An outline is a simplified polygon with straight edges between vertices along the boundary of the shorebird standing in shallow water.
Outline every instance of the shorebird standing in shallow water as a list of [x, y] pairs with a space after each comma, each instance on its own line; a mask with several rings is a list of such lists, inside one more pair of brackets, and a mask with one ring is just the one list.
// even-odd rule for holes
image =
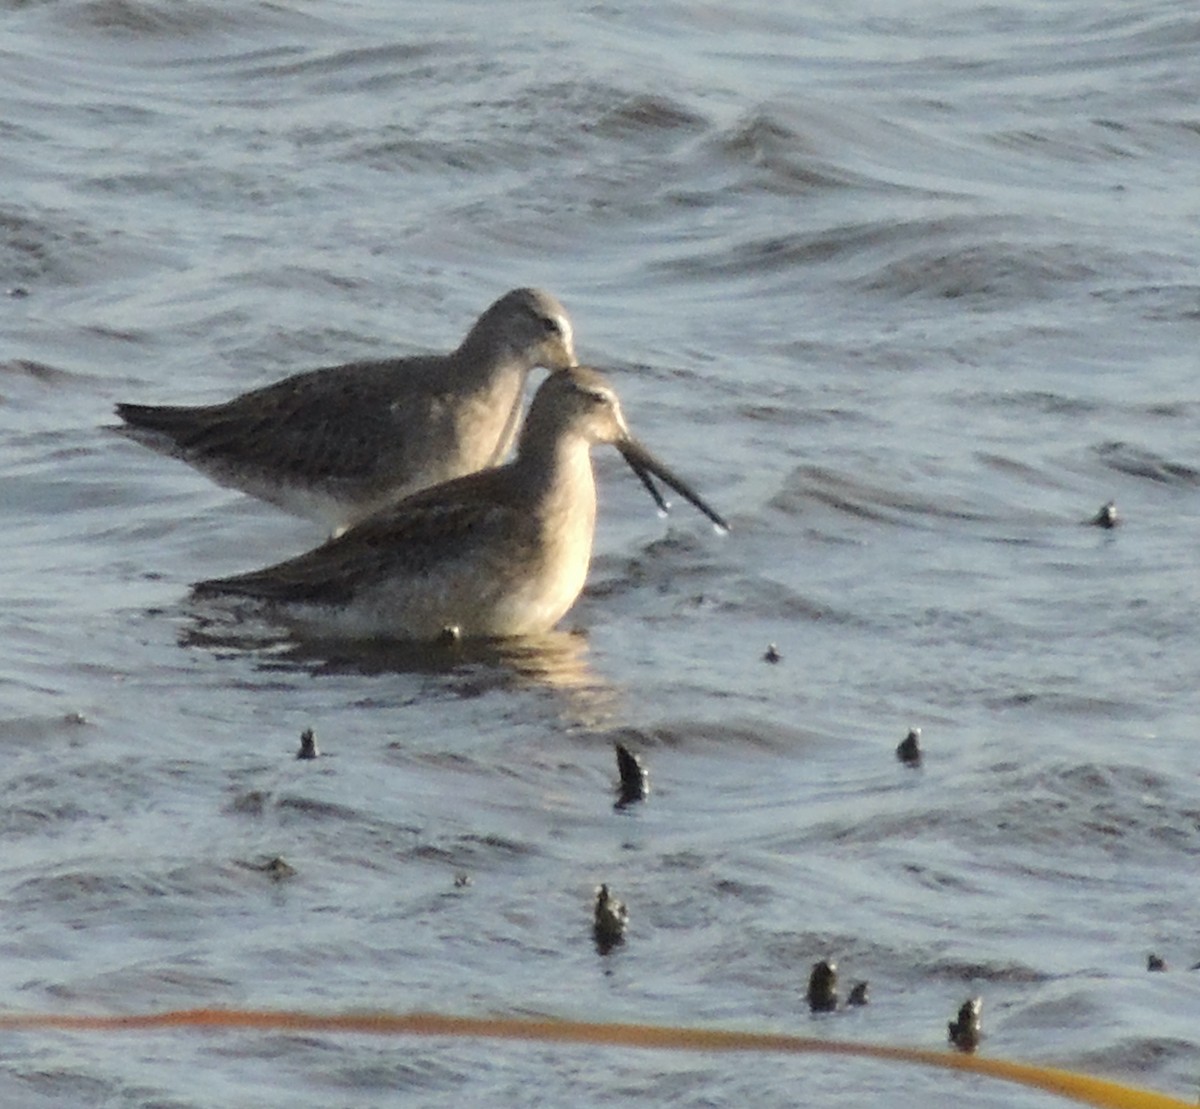
[[536, 393], [522, 428], [514, 461], [430, 488], [378, 513], [308, 553], [260, 571], [196, 584], [195, 596], [247, 598], [275, 614], [325, 635], [426, 641], [444, 637], [485, 638], [540, 634], [551, 629], [573, 604], [584, 586], [592, 549], [597, 497], [589, 449], [596, 444], [613, 443], [644, 482], [651, 473], [688, 499], [722, 529], [728, 526], [692, 489], [631, 437], [612, 386], [595, 370], [579, 367], [549, 376]]
[[418, 490], [502, 462], [515, 439], [525, 381], [536, 365], [558, 372], [576, 364], [572, 325], [563, 306], [549, 292], [518, 288], [504, 295], [483, 313], [457, 349], [448, 354], [365, 361], [301, 373], [219, 404], [199, 407], [116, 405], [123, 433], [149, 447], [185, 461], [219, 483], [240, 490], [294, 514], [315, 519], [337, 533], [382, 507]]

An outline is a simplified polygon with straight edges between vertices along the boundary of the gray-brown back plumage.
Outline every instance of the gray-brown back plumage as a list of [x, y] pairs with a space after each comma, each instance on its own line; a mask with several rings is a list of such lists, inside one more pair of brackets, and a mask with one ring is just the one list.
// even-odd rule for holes
[[540, 365], [557, 372], [575, 364], [572, 324], [558, 299], [539, 289], [514, 289], [485, 310], [457, 349], [449, 354], [366, 361], [308, 371], [215, 405], [194, 407], [117, 404], [125, 435], [188, 463], [220, 483], [241, 490], [294, 513], [322, 521], [336, 531], [417, 490], [501, 462], [511, 446], [518, 422], [521, 396], [530, 369]]

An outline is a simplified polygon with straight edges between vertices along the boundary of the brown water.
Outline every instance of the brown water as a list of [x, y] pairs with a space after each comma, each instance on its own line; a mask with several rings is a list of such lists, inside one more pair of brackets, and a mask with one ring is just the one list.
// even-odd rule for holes
[[[738, 1026], [937, 1047], [963, 999], [984, 997], [985, 1052], [1112, 1075], [1193, 1098], [1200, 1080], [1200, 884], [1198, 340], [1200, 18], [1185, 3], [945, 5], [601, 5], [188, 4], [55, 0], [7, 6], [0, 48], [0, 289], [0, 741], [5, 841], [0, 1006], [9, 1011], [120, 1012], [203, 1005], [519, 1014]], [[483, 305], [520, 283], [550, 287], [573, 311], [581, 358], [612, 370], [634, 430], [734, 522], [724, 538], [682, 503], [663, 521], [615, 456], [598, 458], [602, 513], [590, 586], [559, 634], [512, 651], [447, 656], [215, 639], [187, 610], [188, 583], [265, 564], [313, 545], [319, 534], [107, 432], [114, 401], [213, 401], [306, 367], [453, 345]], [[767, 1105], [1059, 1104], [993, 1083], [860, 1062], [693, 1057], [527, 1046], [179, 1032], [139, 1036], [13, 1035], [0, 1056], [0, 1101], [25, 1106], [373, 1106], [385, 1103]], [[803, 1000], [809, 965], [827, 956], [872, 985], [870, 1006], [812, 1018]], [[602, 958], [590, 940], [591, 897], [602, 881], [630, 905], [628, 942]], [[614, 738], [640, 752], [653, 776], [648, 802], [614, 811]], [[907, 770], [892, 752], [911, 725], [923, 727], [924, 766]], [[1111, 531], [1084, 524], [1110, 498], [1125, 522]], [[309, 764], [292, 757], [308, 726], [327, 755]], [[279, 855], [296, 870], [281, 881], [256, 868]]]

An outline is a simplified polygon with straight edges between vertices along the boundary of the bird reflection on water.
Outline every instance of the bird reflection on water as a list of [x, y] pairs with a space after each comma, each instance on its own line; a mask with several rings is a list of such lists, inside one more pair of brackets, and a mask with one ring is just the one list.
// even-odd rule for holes
[[446, 677], [447, 686], [465, 699], [498, 689], [544, 689], [564, 694], [572, 715], [583, 725], [600, 727], [611, 723], [619, 692], [589, 666], [589, 643], [585, 632], [553, 630], [540, 635], [478, 640], [448, 640], [429, 643], [383, 640], [327, 640], [286, 637], [274, 626], [214, 621], [193, 613], [178, 640], [181, 647], [206, 650], [219, 655], [255, 654], [257, 668], [266, 671], [305, 671], [314, 675], [353, 674], [365, 675], [406, 674]]

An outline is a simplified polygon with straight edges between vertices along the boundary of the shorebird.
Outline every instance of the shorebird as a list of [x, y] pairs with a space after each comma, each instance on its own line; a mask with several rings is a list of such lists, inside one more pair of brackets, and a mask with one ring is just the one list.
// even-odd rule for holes
[[157, 451], [181, 459], [220, 483], [326, 525], [336, 534], [383, 507], [418, 490], [504, 461], [516, 437], [522, 396], [528, 373], [536, 366], [559, 372], [576, 364], [572, 324], [560, 301], [545, 291], [525, 288], [508, 291], [482, 314], [457, 349], [448, 354], [364, 361], [301, 373], [219, 404], [195, 407], [118, 404], [115, 410], [125, 423], [116, 430]]
[[480, 471], [419, 492], [363, 521], [308, 553], [259, 571], [196, 584], [194, 596], [242, 599], [324, 636], [425, 641], [449, 638], [494, 638], [545, 633], [569, 610], [584, 586], [592, 549], [596, 510], [596, 490], [590, 455], [592, 445], [613, 444], [643, 481], [652, 474], [687, 498], [724, 531], [727, 523], [684, 482], [631, 436], [613, 388], [601, 373], [584, 366], [549, 375], [537, 390], [520, 434], [515, 459], [497, 468]]

